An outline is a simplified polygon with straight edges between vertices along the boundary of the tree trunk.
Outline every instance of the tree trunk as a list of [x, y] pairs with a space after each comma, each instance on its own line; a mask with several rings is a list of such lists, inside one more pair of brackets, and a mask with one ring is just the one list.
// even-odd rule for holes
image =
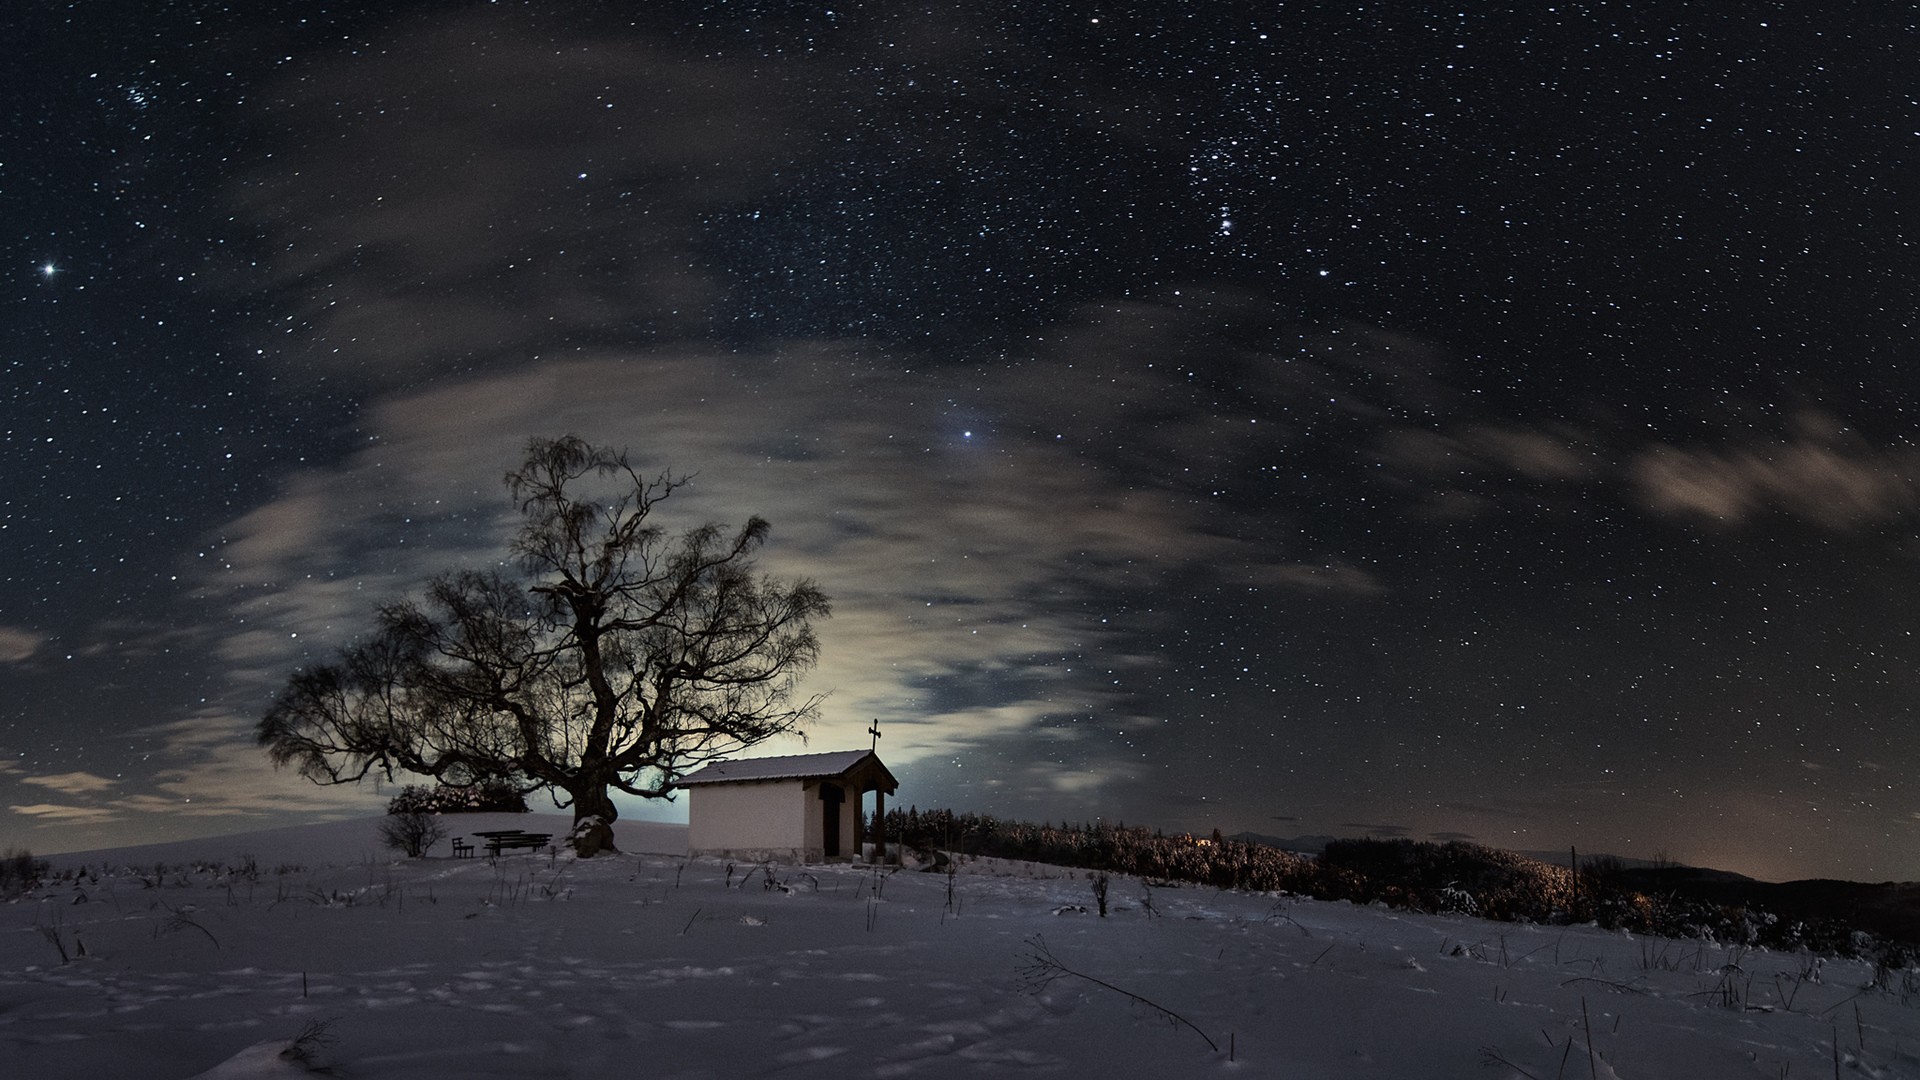
[[597, 817], [609, 824], [616, 820], [619, 815], [605, 785], [584, 784], [580, 790], [568, 790], [572, 799], [576, 824], [586, 817]]
[[579, 857], [589, 857], [600, 852], [618, 853], [611, 827], [612, 822], [618, 818], [618, 812], [604, 785], [595, 785], [588, 783], [579, 790], [570, 790], [574, 807], [574, 826], [568, 841]]

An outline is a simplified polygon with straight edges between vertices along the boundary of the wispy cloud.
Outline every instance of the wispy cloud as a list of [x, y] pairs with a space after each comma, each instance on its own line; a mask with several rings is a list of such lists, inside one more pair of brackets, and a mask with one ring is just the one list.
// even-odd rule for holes
[[82, 796], [95, 794], [109, 790], [115, 786], [115, 781], [85, 772], [72, 772], [64, 774], [20, 777], [21, 782], [44, 787], [69, 796]]
[[1406, 825], [1359, 822], [1343, 822], [1337, 827], [1343, 830], [1361, 833], [1368, 837], [1398, 839], [1406, 836], [1414, 830]]
[[41, 636], [23, 628], [0, 625], [0, 663], [18, 663], [29, 659], [36, 654], [45, 641]]
[[[808, 70], [798, 57], [783, 63], [778, 82], [751, 59], [694, 58], [635, 36], [557, 42], [550, 24], [532, 33], [523, 15], [484, 8], [458, 15], [399, 22], [388, 33], [389, 46], [350, 57], [311, 59], [258, 102], [261, 127], [288, 136], [232, 193], [241, 214], [302, 239], [278, 246], [266, 269], [272, 283], [297, 298], [296, 317], [313, 328], [311, 362], [367, 380], [398, 383], [461, 358], [524, 355], [540, 343], [703, 327], [718, 290], [698, 268], [701, 215], [776, 186], [776, 165], [807, 128], [789, 114], [809, 96], [785, 91]], [[385, 106], [397, 94], [409, 99], [405, 110]]]
[[1542, 817], [1542, 811], [1547, 809], [1547, 804], [1540, 801], [1531, 802], [1513, 799], [1482, 802], [1450, 801], [1440, 805], [1445, 809], [1473, 816], [1480, 816], [1517, 821], [1533, 820]]
[[291, 812], [320, 816], [378, 812], [386, 801], [374, 785], [318, 786], [290, 771], [274, 771], [251, 736], [255, 718], [209, 709], [187, 718], [158, 725], [138, 733], [154, 738], [160, 746], [151, 779], [145, 789], [105, 804], [116, 812], [165, 814], [180, 817], [253, 817]]
[[1732, 433], [1707, 447], [1647, 442], [1628, 433], [1585, 430], [1568, 424], [1532, 425], [1515, 421], [1462, 423], [1445, 429], [1396, 427], [1381, 432], [1372, 455], [1410, 490], [1420, 493], [1431, 516], [1466, 519], [1514, 502], [1538, 503], [1541, 490], [1569, 490], [1589, 484], [1621, 489], [1633, 501], [1654, 515], [1727, 528], [1743, 526], [1767, 515], [1798, 519], [1827, 529], [1848, 530], [1920, 510], [1920, 451], [1905, 442], [1878, 446], [1830, 415], [1808, 410], [1794, 417], [1790, 434], [1772, 439]]
[[1517, 476], [1536, 481], [1571, 481], [1591, 477], [1604, 462], [1595, 459], [1597, 452], [1580, 433], [1561, 427], [1548, 429], [1512, 423], [1469, 423], [1455, 430], [1395, 427], [1383, 431], [1375, 453], [1380, 461], [1412, 475], [1456, 480], [1486, 476]]
[[112, 810], [105, 808], [46, 803], [32, 804], [11, 804], [8, 808], [11, 812], [46, 822], [78, 824], [97, 824], [119, 820], [120, 815]]
[[1350, 564], [1331, 562], [1323, 565], [1295, 564], [1259, 566], [1250, 571], [1249, 578], [1257, 583], [1283, 587], [1308, 592], [1334, 593], [1360, 597], [1382, 596], [1388, 590], [1379, 575]]
[[322, 817], [378, 812], [384, 799], [371, 787], [320, 788], [292, 774], [273, 772], [250, 738], [251, 719], [208, 712], [183, 720], [169, 722], [131, 734], [152, 739], [151, 768], [137, 781], [118, 781], [84, 772], [31, 776], [7, 768], [19, 782], [47, 788], [68, 799], [64, 802], [18, 803], [7, 806], [12, 813], [34, 820], [40, 829], [65, 829], [46, 835], [83, 843], [98, 842], [96, 835], [73, 829], [106, 824], [164, 826], [182, 819], [220, 819], [229, 825], [293, 812]]
[[1831, 433], [1732, 449], [1694, 450], [1669, 446], [1652, 447], [1636, 457], [1629, 472], [1636, 493], [1646, 508], [1663, 515], [1725, 526], [1739, 526], [1762, 514], [1781, 514], [1835, 530], [1846, 530], [1908, 514], [1920, 505], [1920, 454], [1909, 448], [1877, 449], [1856, 436]]

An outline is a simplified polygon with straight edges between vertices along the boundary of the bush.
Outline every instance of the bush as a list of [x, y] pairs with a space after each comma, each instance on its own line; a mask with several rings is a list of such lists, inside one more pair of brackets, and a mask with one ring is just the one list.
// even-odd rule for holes
[[28, 891], [38, 885], [49, 871], [49, 865], [46, 861], [34, 858], [28, 850], [9, 847], [0, 857], [0, 896], [9, 896]]
[[415, 812], [390, 813], [381, 823], [379, 831], [385, 847], [404, 852], [409, 858], [419, 858], [435, 844], [448, 835], [448, 830], [437, 815]]
[[390, 801], [388, 814], [417, 813], [438, 814], [495, 812], [526, 813], [529, 809], [519, 786], [506, 779], [492, 779], [461, 786], [444, 785], [435, 787], [409, 785]]

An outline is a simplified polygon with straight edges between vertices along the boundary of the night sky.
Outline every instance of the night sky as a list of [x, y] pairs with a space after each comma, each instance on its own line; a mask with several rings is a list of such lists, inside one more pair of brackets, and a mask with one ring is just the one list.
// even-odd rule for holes
[[1733, 2], [1479, 4], [617, 3], [32, 3], [0, 15], [11, 53], [0, 165], [0, 842], [51, 852], [378, 812], [392, 788], [321, 789], [270, 767], [251, 730], [287, 674], [368, 630], [372, 608], [445, 568], [497, 564], [515, 520], [499, 479], [533, 436], [572, 432], [697, 479], [662, 508], [669, 525], [770, 518], [766, 570], [815, 578], [836, 601], [807, 690], [832, 694], [803, 751], [865, 746], [875, 717], [904, 802], [1040, 820], [1117, 820], [1173, 830], [1391, 836], [1678, 859], [1770, 877], [1920, 878], [1920, 452], [1915, 314], [1920, 25], [1906, 5]]

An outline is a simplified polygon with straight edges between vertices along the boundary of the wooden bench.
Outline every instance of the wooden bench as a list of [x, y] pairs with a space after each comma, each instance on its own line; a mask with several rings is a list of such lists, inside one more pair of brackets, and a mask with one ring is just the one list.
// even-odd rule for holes
[[485, 839], [490, 859], [496, 857], [508, 850], [519, 849], [539, 850], [549, 845], [552, 839], [552, 834], [542, 834], [530, 833], [520, 830], [477, 831], [475, 835]]
[[456, 859], [473, 857], [474, 845], [465, 842], [463, 837], [453, 837], [452, 842], [453, 855]]

